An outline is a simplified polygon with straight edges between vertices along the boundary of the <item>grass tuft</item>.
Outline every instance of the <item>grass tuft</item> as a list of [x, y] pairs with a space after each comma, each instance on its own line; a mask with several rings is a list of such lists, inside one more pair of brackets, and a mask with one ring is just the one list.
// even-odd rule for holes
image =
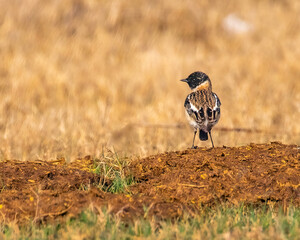
[[125, 174], [125, 171], [130, 163], [130, 159], [125, 156], [120, 156], [116, 151], [107, 149], [102, 151], [102, 153], [99, 158], [94, 159], [94, 164], [92, 168], [92, 172], [100, 175], [104, 179], [98, 185], [101, 190], [113, 193], [121, 193], [128, 192], [128, 186], [132, 185], [134, 182], [133, 176]]

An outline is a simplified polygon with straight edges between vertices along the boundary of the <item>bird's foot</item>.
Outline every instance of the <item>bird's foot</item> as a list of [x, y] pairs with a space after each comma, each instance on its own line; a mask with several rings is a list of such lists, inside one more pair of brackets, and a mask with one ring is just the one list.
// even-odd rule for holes
[[197, 149], [198, 147], [193, 145], [191, 148], [192, 149]]

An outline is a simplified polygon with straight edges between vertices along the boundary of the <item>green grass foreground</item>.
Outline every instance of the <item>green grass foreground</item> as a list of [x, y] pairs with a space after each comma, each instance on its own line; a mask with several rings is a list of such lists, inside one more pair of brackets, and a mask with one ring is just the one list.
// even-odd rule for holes
[[78, 218], [69, 218], [66, 222], [39, 226], [33, 223], [28, 224], [23, 226], [19, 226], [13, 223], [1, 224], [0, 239], [104, 239], [300, 239], [300, 208], [290, 207], [284, 212], [280, 209], [275, 210], [269, 206], [265, 206], [257, 208], [242, 205], [238, 207], [230, 207], [220, 206], [214, 209], [210, 208], [203, 209], [202, 213], [192, 218], [187, 216], [182, 219], [174, 221], [163, 221], [139, 219], [131, 223], [125, 223], [116, 217], [109, 214], [104, 210], [97, 214], [89, 210], [82, 212]]

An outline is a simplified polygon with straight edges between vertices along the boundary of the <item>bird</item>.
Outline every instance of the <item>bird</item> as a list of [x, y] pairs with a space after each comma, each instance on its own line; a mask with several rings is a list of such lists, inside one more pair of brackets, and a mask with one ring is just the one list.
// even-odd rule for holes
[[220, 118], [220, 110], [221, 102], [219, 98], [216, 93], [212, 92], [212, 86], [211, 81], [207, 74], [198, 71], [190, 74], [186, 79], [182, 79], [181, 81], [186, 82], [189, 86], [192, 92], [186, 97], [184, 104], [186, 115], [190, 125], [194, 128], [194, 134], [193, 138], [192, 149], [198, 148], [194, 144], [196, 134], [199, 128], [199, 138], [202, 142], [208, 140], [208, 133], [211, 140], [212, 148], [214, 148], [214, 145], [211, 133], [212, 128], [217, 124]]

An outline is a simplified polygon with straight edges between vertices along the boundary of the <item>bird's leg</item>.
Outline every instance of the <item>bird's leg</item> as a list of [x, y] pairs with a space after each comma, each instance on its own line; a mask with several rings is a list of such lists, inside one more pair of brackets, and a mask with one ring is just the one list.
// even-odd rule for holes
[[194, 146], [195, 137], [197, 133], [197, 128], [194, 129], [194, 134], [192, 146], [192, 149], [196, 149], [197, 147], [198, 146]]
[[213, 140], [211, 135], [211, 131], [209, 131], [209, 133], [212, 145], [212, 148], [214, 148], [214, 145]]

